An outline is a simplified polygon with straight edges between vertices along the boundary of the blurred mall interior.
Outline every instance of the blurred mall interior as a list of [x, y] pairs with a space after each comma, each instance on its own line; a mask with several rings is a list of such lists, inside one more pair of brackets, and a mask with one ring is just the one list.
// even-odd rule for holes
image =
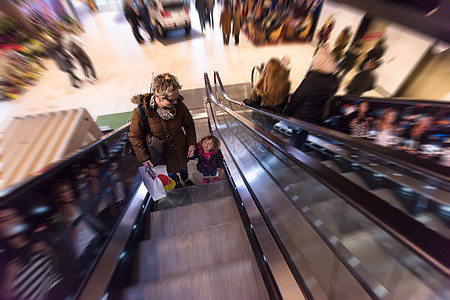
[[[125, 0], [6, 0], [0, 2], [0, 299], [450, 299], [450, 196], [450, 1], [320, 0], [156, 0], [130, 1], [135, 11], [147, 6], [156, 40], [152, 41], [142, 22], [139, 29], [144, 41], [139, 43], [124, 13]], [[141, 179], [134, 151], [128, 139], [131, 116], [137, 104], [130, 102], [133, 95], [149, 93], [154, 75], [171, 72], [182, 85], [183, 103], [188, 107], [195, 123], [197, 141], [209, 134], [218, 136], [226, 165], [210, 183], [197, 172], [195, 159], [188, 162], [189, 175], [195, 186], [176, 182], [176, 188], [166, 186], [163, 200], [153, 201]], [[326, 99], [331, 111], [321, 124], [239, 103], [252, 95], [252, 90], [270, 58], [286, 59], [291, 93], [311, 74], [325, 43], [333, 56], [333, 71], [340, 71], [353, 46], [359, 50], [353, 64], [337, 77], [336, 93]], [[76, 39], [92, 61], [96, 76], [88, 78], [76, 60], [72, 58], [73, 76], [63, 69], [55, 55], [57, 46], [68, 53], [70, 38]], [[355, 96], [348, 87], [364, 70], [366, 59], [382, 40], [383, 46], [371, 75], [374, 82]], [[224, 41], [222, 29], [226, 5], [240, 20], [238, 44], [233, 30], [228, 45]], [[306, 143], [292, 144], [292, 136], [306, 132]], [[381, 143], [378, 134], [386, 128], [396, 133]], [[183, 25], [166, 20], [188, 13]], [[180, 28], [161, 33], [161, 22], [166, 24]], [[360, 115], [361, 102], [368, 107]], [[390, 112], [394, 120], [384, 123]]]

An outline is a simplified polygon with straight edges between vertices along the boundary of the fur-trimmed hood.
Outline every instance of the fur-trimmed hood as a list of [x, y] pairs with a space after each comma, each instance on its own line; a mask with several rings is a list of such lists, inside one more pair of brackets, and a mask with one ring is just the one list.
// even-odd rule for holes
[[135, 95], [131, 98], [131, 102], [137, 105], [142, 105], [140, 104], [148, 103], [150, 100], [153, 94], [151, 93], [148, 93], [144, 94], [139, 94]]

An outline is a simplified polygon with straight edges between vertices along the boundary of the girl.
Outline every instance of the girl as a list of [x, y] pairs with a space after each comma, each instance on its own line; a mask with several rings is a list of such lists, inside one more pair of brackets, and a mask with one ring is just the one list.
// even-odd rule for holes
[[202, 183], [205, 184], [209, 182], [209, 176], [212, 176], [212, 182], [218, 182], [218, 171], [224, 169], [223, 156], [219, 148], [220, 144], [219, 140], [213, 135], [210, 135], [203, 137], [196, 147], [195, 152], [193, 159], [198, 158], [197, 169], [203, 176], [203, 180]]

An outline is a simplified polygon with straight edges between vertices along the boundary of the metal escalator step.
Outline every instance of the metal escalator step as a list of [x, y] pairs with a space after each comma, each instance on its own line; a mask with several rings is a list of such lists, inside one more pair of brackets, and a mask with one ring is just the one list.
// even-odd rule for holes
[[415, 219], [423, 223], [428, 227], [431, 228], [437, 232], [441, 235], [447, 238], [450, 238], [450, 228], [446, 225], [444, 221], [442, 220], [437, 216], [429, 212], [424, 212], [415, 217]]
[[324, 160], [326, 161], [321, 161], [322, 165], [323, 164], [334, 171], [338, 173], [341, 173], [342, 171], [338, 165], [334, 161], [330, 160]]
[[304, 153], [313, 158], [319, 161], [323, 160], [323, 157], [315, 150], [310, 150], [312, 151], [308, 151], [304, 152]]
[[390, 191], [389, 189], [384, 188], [381, 188], [370, 191], [381, 199], [393, 206], [408, 214], [409, 214], [409, 212], [405, 206], [396, 198], [395, 194]]
[[251, 247], [241, 221], [234, 221], [234, 222], [209, 228], [204, 230], [196, 231], [167, 238], [153, 239], [148, 241], [142, 242], [139, 247], [138, 282], [150, 281], [156, 281], [161, 278], [167, 277], [192, 271], [198, 268], [212, 267], [217, 264], [221, 264], [240, 259], [253, 255]]
[[269, 297], [257, 265], [253, 257], [249, 257], [244, 259], [217, 266], [196, 271], [154, 282], [146, 283], [127, 288], [122, 295], [122, 299], [133, 300], [137, 299], [141, 300], [154, 299], [181, 299], [185, 300], [196, 299], [194, 300], [203, 299], [225, 300], [234, 299], [269, 299]]
[[232, 196], [232, 191], [231, 191], [229, 182], [225, 180], [220, 181], [203, 185], [198, 185], [177, 189], [167, 192], [167, 197], [162, 200], [155, 203], [158, 209], [156, 210], [161, 210], [196, 203], [209, 201], [212, 199], [216, 199], [225, 197]]
[[164, 210], [152, 212], [148, 220], [147, 225], [150, 228], [148, 236], [144, 237], [147, 239], [173, 236], [182, 233], [200, 229], [224, 223], [226, 223], [240, 219], [238, 211], [232, 197], [228, 197], [206, 202]]
[[305, 181], [296, 183], [289, 186], [288, 193], [295, 195], [299, 202], [306, 205], [311, 205], [318, 202], [331, 200], [337, 198], [337, 195], [321, 183], [314, 179], [310, 179]]
[[369, 190], [369, 186], [367, 184], [358, 173], [354, 172], [349, 172], [347, 173], [343, 173], [342, 175], [354, 183], [364, 188], [365, 189]]
[[407, 285], [412, 288], [408, 291], [404, 290], [401, 295], [393, 295], [393, 299], [410, 299], [415, 298], [417, 292], [421, 289], [420, 293], [424, 295], [421, 299], [436, 299], [433, 294], [433, 290], [429, 287], [423, 284], [421, 276], [416, 276], [412, 273], [416, 270], [405, 268], [405, 262], [408, 252], [402, 251], [402, 247], [399, 243], [386, 233], [380, 230], [375, 230], [370, 230], [357, 232], [345, 236], [341, 241], [345, 247], [370, 274], [376, 280], [384, 287], [388, 287], [391, 283], [393, 272], [399, 272], [401, 269], [401, 280], [402, 284], [397, 288]]

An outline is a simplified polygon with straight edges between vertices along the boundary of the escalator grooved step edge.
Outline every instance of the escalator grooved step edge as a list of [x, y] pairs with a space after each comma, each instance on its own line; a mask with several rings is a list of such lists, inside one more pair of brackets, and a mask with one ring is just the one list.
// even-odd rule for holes
[[248, 257], [218, 265], [193, 272], [188, 272], [178, 276], [169, 277], [158, 281], [143, 283], [126, 288], [122, 294], [122, 299], [209, 299], [269, 299], [269, 297], [257, 265], [253, 257]]
[[[148, 221], [146, 222], [145, 239], [173, 236], [183, 232], [189, 232], [200, 228], [204, 228], [219, 224], [224, 224], [231, 221], [240, 220], [240, 217], [233, 197], [220, 198], [220, 199], [203, 202], [160, 211], [151, 212]], [[177, 222], [172, 221], [177, 219]]]
[[135, 257], [139, 262], [136, 267], [137, 281], [155, 281], [162, 277], [164, 277], [174, 274], [184, 273], [190, 270], [200, 268], [243, 258], [253, 254], [253, 251], [247, 237], [245, 230], [241, 221], [237, 221], [229, 224], [201, 231], [160, 239], [153, 239], [139, 243], [139, 257]]
[[194, 233], [211, 229], [223, 226], [230, 225], [235, 223], [239, 223], [242, 221], [238, 220], [234, 220], [236, 221], [231, 221], [217, 224], [205, 227], [197, 228], [192, 230], [181, 232], [175, 233], [174, 235], [162, 237], [156, 237], [151, 239], [151, 241], [156, 241], [174, 237], [183, 235], [188, 234]]

